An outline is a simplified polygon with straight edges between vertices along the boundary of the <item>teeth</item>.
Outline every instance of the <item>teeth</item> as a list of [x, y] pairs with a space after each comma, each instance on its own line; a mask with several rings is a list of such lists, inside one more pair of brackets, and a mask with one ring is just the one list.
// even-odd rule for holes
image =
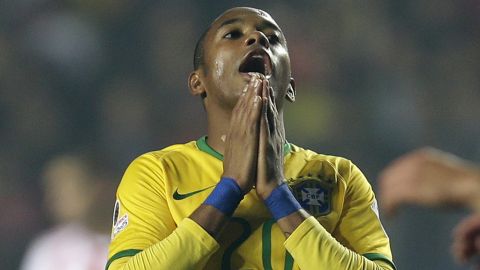
[[258, 72], [249, 72], [247, 73], [251, 76], [255, 76], [259, 77], [263, 75], [262, 73]]

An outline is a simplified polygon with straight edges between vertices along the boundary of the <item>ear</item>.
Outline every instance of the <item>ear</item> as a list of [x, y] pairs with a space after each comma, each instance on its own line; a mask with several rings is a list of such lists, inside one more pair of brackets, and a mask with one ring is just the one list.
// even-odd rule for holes
[[191, 94], [196, 96], [200, 95], [203, 96], [205, 95], [206, 97], [206, 91], [200, 76], [198, 73], [198, 71], [195, 71], [190, 74], [188, 82], [190, 91]]
[[286, 99], [291, 102], [295, 102], [296, 91], [295, 88], [295, 81], [293, 77], [291, 77], [290, 80], [290, 82], [286, 92]]

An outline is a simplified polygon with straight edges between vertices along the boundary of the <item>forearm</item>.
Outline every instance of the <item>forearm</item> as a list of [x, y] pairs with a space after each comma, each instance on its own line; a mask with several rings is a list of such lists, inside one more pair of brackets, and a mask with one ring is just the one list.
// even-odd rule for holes
[[[172, 233], [158, 242], [144, 250], [140, 251], [132, 257], [127, 262], [123, 261], [115, 262], [110, 269], [119, 269], [126, 270], [135, 269], [139, 270], [154, 269], [167, 269], [170, 267], [181, 269], [193, 269], [201, 268], [208, 260], [218, 247], [216, 240], [229, 217], [230, 217], [243, 197], [243, 194], [233, 180], [223, 178], [205, 201], [205, 202], [196, 209], [189, 218], [184, 219]], [[110, 259], [113, 260], [119, 259], [114, 256]]]
[[[285, 244], [286, 248], [299, 265], [301, 269], [311, 269], [320, 266], [329, 266], [329, 269], [372, 269], [392, 269], [393, 265], [378, 264], [359, 254], [347, 248], [341, 244], [313, 217], [308, 214], [298, 203], [289, 190], [285, 185], [275, 188], [265, 200], [266, 204], [280, 228], [287, 237]], [[383, 259], [390, 264], [391, 259], [381, 254], [371, 254], [373, 259]]]
[[288, 238], [302, 222], [310, 216], [305, 210], [301, 209], [285, 217], [278, 220], [277, 219], [277, 223], [280, 228], [287, 238]]
[[221, 231], [224, 227], [228, 219], [226, 215], [214, 207], [209, 205], [201, 205], [191, 214], [190, 218], [203, 228], [209, 234], [217, 240]]
[[377, 257], [378, 260], [373, 261], [345, 247], [341, 244], [332, 236], [323, 227], [314, 217], [310, 217], [302, 222], [285, 241], [285, 246], [301, 269], [313, 269], [319, 266], [329, 266], [329, 269], [336, 270], [351, 269], [376, 270], [395, 269], [390, 263], [388, 258]]
[[139, 252], [127, 260], [114, 260], [112, 264], [106, 267], [110, 270], [142, 270], [165, 269], [194, 269], [199, 268], [207, 262], [210, 257], [218, 248], [218, 244], [212, 236], [208, 233], [198, 224], [192, 220], [186, 217], [169, 236], [146, 249], [141, 251], [129, 250], [131, 252]]
[[476, 212], [480, 212], [480, 168], [476, 167], [471, 167], [465, 176], [465, 181], [466, 185], [455, 185], [461, 188], [465, 189], [465, 193], [469, 195], [466, 196], [466, 206]]

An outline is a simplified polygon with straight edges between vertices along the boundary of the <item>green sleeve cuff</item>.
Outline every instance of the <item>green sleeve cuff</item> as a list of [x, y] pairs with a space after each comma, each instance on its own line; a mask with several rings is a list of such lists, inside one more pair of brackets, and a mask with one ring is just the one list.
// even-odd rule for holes
[[129, 257], [133, 256], [142, 251], [143, 250], [135, 249], [127, 249], [129, 250], [124, 250], [117, 253], [112, 256], [108, 261], [106, 265], [105, 270], [109, 270], [108, 269], [110, 265], [114, 260], [119, 259], [125, 257]]
[[389, 264], [392, 268], [396, 270], [396, 267], [392, 260], [386, 256], [382, 254], [378, 253], [366, 253], [362, 255], [370, 260], [374, 261], [377, 260], [385, 262]]

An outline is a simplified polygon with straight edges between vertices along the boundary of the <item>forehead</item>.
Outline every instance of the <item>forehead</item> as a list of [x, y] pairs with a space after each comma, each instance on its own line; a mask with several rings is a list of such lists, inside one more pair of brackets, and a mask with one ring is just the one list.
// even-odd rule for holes
[[279, 26], [277, 24], [271, 16], [266, 12], [262, 10], [253, 8], [245, 7], [238, 7], [240, 8], [235, 8], [227, 10], [216, 19], [212, 24], [211, 28], [212, 32], [214, 32], [223, 26], [232, 23], [240, 22], [243, 23], [262, 23], [277, 29], [280, 30]]

